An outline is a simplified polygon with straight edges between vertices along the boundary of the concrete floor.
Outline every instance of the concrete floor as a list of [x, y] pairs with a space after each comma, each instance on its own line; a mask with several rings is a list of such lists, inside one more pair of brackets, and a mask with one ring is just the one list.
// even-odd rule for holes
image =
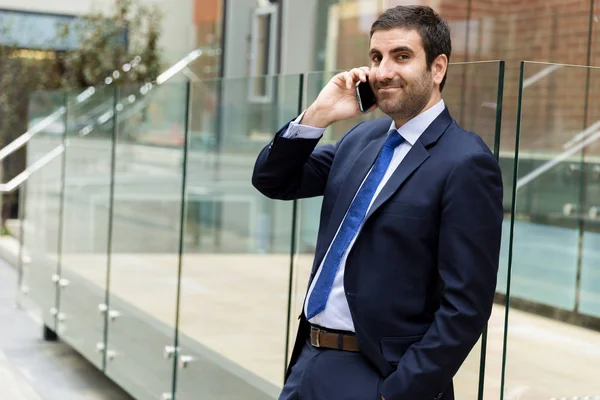
[[[284, 336], [288, 280], [285, 255], [213, 254], [189, 254], [183, 260], [179, 330], [194, 343], [200, 343], [237, 367], [253, 373], [259, 380], [278, 386], [282, 379]], [[600, 333], [512, 309], [509, 314], [506, 373], [504, 383], [504, 400], [600, 399], [600, 384], [597, 367], [600, 361]], [[15, 274], [12, 269], [0, 266], [0, 352], [9, 360], [6, 374], [17, 388], [31, 387], [47, 399], [129, 399], [90, 365], [66, 346], [40, 341], [40, 328], [22, 311], [14, 310]], [[152, 316], [151, 320], [172, 329], [177, 268], [177, 257], [173, 254], [112, 254], [111, 292], [134, 308]], [[67, 314], [66, 327], [86, 320], [75, 306], [82, 303], [75, 295], [82, 282], [100, 287], [105, 283], [105, 256], [90, 254], [63, 254], [63, 275], [71, 281], [67, 296], [61, 299], [61, 310]], [[495, 304], [489, 325], [485, 374], [484, 399], [496, 400], [501, 398], [502, 362], [504, 355], [504, 340], [505, 308]], [[478, 344], [455, 377], [456, 400], [472, 400], [477, 398], [480, 370], [480, 352]], [[293, 316], [298, 314], [303, 296], [311, 255], [297, 257], [296, 275], [294, 279]], [[119, 354], [118, 360], [140, 363], [141, 352], [130, 347], [132, 343], [115, 330], [110, 344]], [[178, 385], [184, 387], [202, 377], [202, 372], [190, 368], [178, 377]], [[127, 326], [138, 317], [123, 311], [117, 324], [111, 328]], [[38, 399], [33, 397], [2, 396], [0, 387], [0, 399]], [[97, 315], [96, 305], [92, 304], [84, 316]], [[147, 338], [155, 333], [147, 331]]]
[[[284, 334], [288, 284], [287, 255], [215, 254], [187, 254], [183, 260], [179, 329], [182, 333], [273, 385], [282, 385]], [[597, 367], [600, 361], [600, 336], [597, 332], [517, 310], [511, 308], [509, 316], [504, 400], [541, 400], [573, 398], [600, 400], [600, 384]], [[166, 326], [172, 327], [173, 321], [177, 257], [173, 254], [121, 254], [112, 254], [111, 290], [127, 303], [155, 318]], [[502, 367], [504, 343], [505, 306], [495, 305], [489, 323], [485, 377], [484, 399], [495, 400], [501, 399]], [[100, 287], [104, 284], [103, 258], [88, 254], [63, 254], [63, 274], [71, 280], [71, 291], [82, 278]], [[472, 400], [477, 398], [480, 369], [480, 347], [478, 343], [455, 377], [455, 391], [458, 400]], [[305, 254], [297, 257], [292, 316], [299, 314], [313, 255]], [[127, 340], [120, 343], [113, 335], [113, 344], [124, 358], [136, 359], [140, 356], [129, 351]], [[122, 314], [119, 324], [126, 324], [131, 317]], [[186, 379], [182, 374], [179, 381], [198, 379], [190, 373]], [[77, 317], [66, 311], [74, 323]], [[65, 298], [62, 307], [69, 306]], [[292, 318], [293, 332], [296, 319]]]
[[42, 339], [42, 326], [26, 312], [16, 307], [16, 271], [0, 260], [0, 400], [131, 400], [129, 396], [71, 348], [62, 342], [47, 342]]

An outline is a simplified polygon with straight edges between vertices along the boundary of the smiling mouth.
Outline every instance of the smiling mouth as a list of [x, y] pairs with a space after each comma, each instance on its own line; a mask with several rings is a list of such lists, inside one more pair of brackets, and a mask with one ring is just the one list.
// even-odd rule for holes
[[388, 91], [392, 91], [401, 89], [401, 87], [380, 87], [379, 89], [378, 87], [378, 91], [382, 91], [384, 92]]

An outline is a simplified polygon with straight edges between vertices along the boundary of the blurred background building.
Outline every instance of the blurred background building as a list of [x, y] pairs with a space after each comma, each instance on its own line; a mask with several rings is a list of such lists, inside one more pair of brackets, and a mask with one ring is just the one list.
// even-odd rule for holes
[[[453, 50], [444, 98], [453, 116], [465, 128], [477, 132], [497, 155], [503, 171], [505, 220], [496, 301], [489, 327], [455, 378], [457, 399], [600, 399], [596, 367], [600, 361], [600, 123], [600, 12], [598, 0], [528, 1], [506, 0], [162, 0], [116, 0], [78, 1], [5, 0], [0, 3], [0, 154], [3, 168], [1, 256], [19, 271], [19, 304], [41, 318], [46, 339], [61, 338], [137, 399], [273, 399], [280, 389], [311, 266], [319, 218], [320, 198], [281, 203], [263, 198], [249, 185], [254, 158], [279, 127], [307, 107], [334, 72], [368, 64], [369, 32], [372, 22], [388, 7], [417, 3], [434, 7], [451, 26]], [[330, 126], [321, 142], [334, 142], [357, 121], [382, 116], [378, 112]]]

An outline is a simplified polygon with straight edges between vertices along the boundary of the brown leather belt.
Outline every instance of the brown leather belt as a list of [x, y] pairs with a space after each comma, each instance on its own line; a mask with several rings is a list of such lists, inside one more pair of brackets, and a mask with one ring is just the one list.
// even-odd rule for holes
[[327, 348], [345, 351], [356, 352], [360, 351], [358, 347], [355, 335], [347, 333], [340, 333], [330, 332], [319, 327], [311, 325], [310, 334], [310, 341], [312, 346], [319, 348]]

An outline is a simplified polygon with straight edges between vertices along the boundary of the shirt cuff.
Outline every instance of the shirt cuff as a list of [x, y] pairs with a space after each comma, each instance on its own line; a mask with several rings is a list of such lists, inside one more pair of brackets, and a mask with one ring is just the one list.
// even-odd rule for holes
[[318, 128], [310, 126], [304, 125], [299, 124], [306, 111], [306, 109], [302, 114], [289, 124], [288, 129], [280, 136], [287, 139], [317, 139], [321, 138], [326, 128]]

